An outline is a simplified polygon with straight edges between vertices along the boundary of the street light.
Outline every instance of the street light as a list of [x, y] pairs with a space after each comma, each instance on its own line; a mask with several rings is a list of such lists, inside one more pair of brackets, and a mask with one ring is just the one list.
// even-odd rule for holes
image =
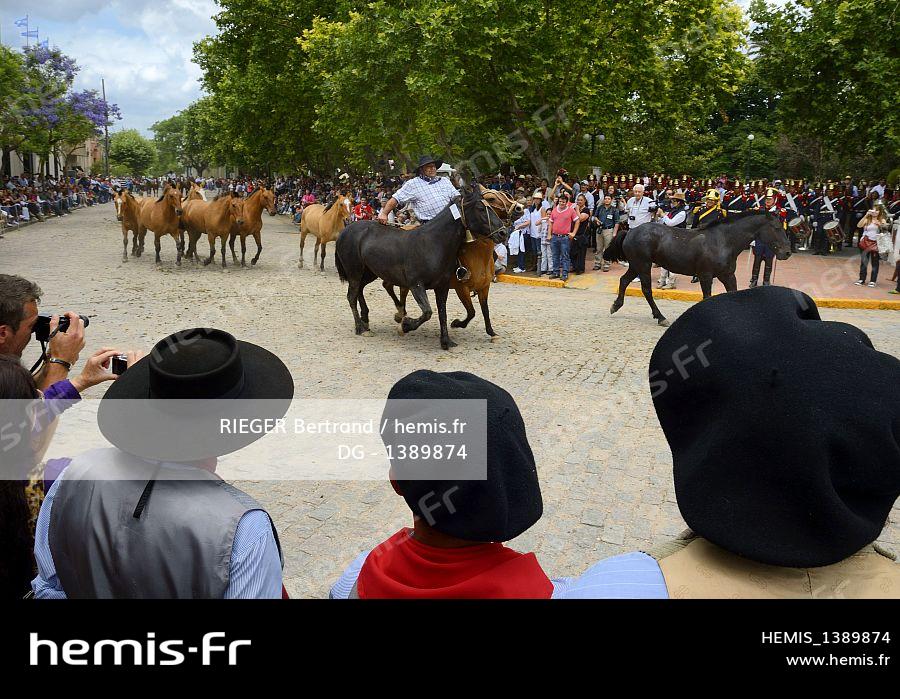
[[750, 156], [752, 148], [752, 143], [755, 138], [754, 134], [750, 133], [747, 137], [748, 144], [747, 149], [747, 154], [745, 162], [745, 182], [749, 180], [749, 168]]

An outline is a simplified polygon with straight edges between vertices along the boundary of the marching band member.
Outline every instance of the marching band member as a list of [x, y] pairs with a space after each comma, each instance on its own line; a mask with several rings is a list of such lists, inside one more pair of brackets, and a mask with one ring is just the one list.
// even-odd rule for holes
[[738, 181], [735, 181], [731, 192], [726, 198], [725, 210], [729, 213], [739, 213], [745, 211], [747, 208], [747, 199]]
[[[764, 263], [763, 286], [769, 286], [770, 282], [774, 252], [759, 237], [752, 243], [753, 265], [749, 288], [755, 288], [758, 284], [760, 266]], [[777, 214], [780, 218], [783, 226], [786, 226], [787, 211], [777, 203], [777, 191], [773, 188], [768, 188], [762, 210]]]

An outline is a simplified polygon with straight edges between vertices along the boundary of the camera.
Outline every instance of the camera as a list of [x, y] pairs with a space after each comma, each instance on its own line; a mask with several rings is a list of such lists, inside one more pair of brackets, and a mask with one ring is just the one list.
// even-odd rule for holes
[[[53, 314], [47, 313], [39, 313], [37, 321], [34, 327], [33, 332], [37, 340], [41, 342], [48, 342], [50, 337], [50, 323]], [[70, 321], [69, 317], [60, 315], [58, 325], [58, 331], [65, 333], [69, 327]], [[89, 319], [87, 316], [78, 314], [86, 328], [89, 324]]]
[[110, 370], [112, 374], [119, 375], [123, 374], [127, 369], [127, 354], [118, 354], [111, 358]]

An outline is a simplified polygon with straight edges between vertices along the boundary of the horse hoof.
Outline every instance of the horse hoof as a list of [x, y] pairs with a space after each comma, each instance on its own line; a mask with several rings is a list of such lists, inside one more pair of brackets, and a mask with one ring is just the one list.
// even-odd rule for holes
[[669, 322], [665, 318], [662, 318], [658, 319], [658, 325], [661, 326], [665, 327], [669, 326]]
[[613, 314], [617, 312], [621, 307], [622, 306], [617, 306], [616, 304], [612, 304], [612, 305], [610, 309], [610, 314]]
[[397, 331], [398, 335], [403, 336], [407, 333], [406, 332], [403, 328], [402, 324], [397, 326]]
[[464, 327], [459, 319], [454, 319], [451, 323], [451, 327], [453, 328], [457, 328]]
[[490, 342], [492, 343], [496, 343], [500, 341], [501, 339], [501, 337], [499, 335], [495, 335], [490, 338]]
[[253, 259], [251, 262], [251, 265], [255, 266], [256, 265], [258, 261], [257, 259]]
[[402, 323], [402, 322], [404, 315], [398, 312], [394, 314], [394, 319], [396, 323]]
[[374, 336], [374, 332], [370, 330], [365, 330], [360, 334], [364, 337], [370, 337]]

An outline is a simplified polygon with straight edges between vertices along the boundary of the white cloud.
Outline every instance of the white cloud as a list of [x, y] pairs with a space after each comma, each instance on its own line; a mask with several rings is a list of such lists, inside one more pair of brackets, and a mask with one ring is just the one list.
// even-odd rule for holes
[[[24, 10], [13, 0], [0, 0], [0, 13], [7, 16], [29, 14], [33, 26], [40, 25], [42, 38], [49, 35], [52, 43], [76, 60], [81, 69], [75, 84], [77, 89], [100, 89], [101, 78], [105, 79], [108, 100], [119, 105], [124, 118], [114, 128], [137, 128], [148, 135], [150, 124], [172, 115], [200, 96], [200, 68], [192, 62], [194, 42], [217, 31], [212, 16], [219, 11], [214, 0], [43, 0], [38, 18], [36, 10]], [[53, 24], [46, 16], [60, 21]]]

